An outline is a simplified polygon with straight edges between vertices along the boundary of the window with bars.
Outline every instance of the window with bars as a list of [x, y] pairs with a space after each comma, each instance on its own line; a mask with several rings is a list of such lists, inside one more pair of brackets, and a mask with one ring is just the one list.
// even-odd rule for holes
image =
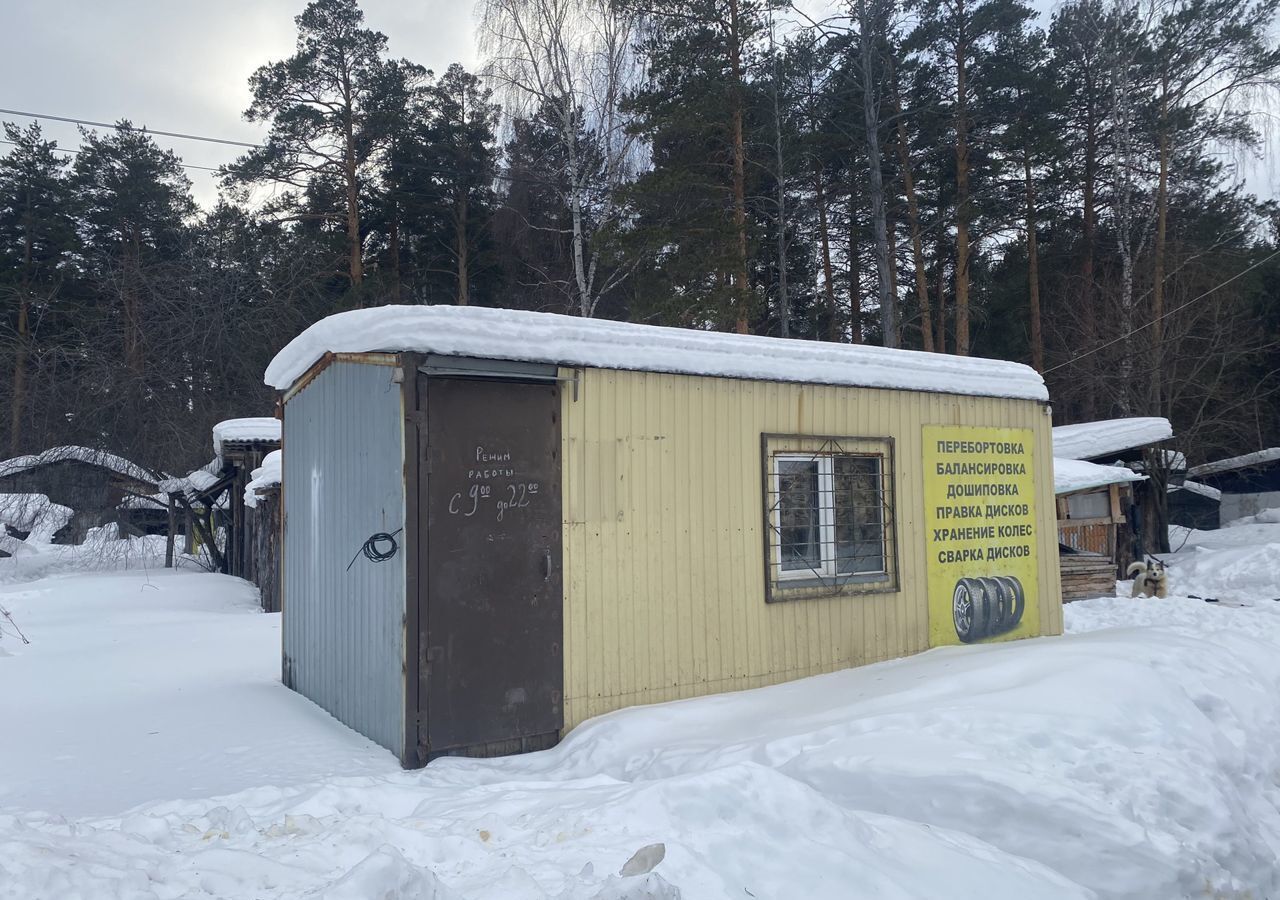
[[801, 437], [767, 436], [765, 442], [768, 576], [770, 600], [896, 589], [893, 525], [891, 441], [881, 439], [818, 439]]

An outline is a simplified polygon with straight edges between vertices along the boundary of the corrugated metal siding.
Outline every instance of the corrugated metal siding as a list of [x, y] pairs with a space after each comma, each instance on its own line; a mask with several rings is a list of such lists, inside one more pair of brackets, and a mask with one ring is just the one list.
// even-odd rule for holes
[[[925, 424], [1025, 427], [1036, 433], [1036, 460], [1047, 467], [1052, 456], [1050, 418], [1040, 404], [1019, 401], [586, 369], [575, 402], [572, 391], [564, 392], [565, 638], [566, 727], [620, 707], [758, 686], [918, 652], [928, 647], [921, 429]], [[786, 433], [894, 438], [901, 591], [894, 593], [765, 603], [761, 433]], [[1047, 469], [1037, 474], [1042, 633], [1062, 631], [1052, 473]]]
[[284, 495], [284, 577], [283, 581], [285, 682], [352, 728], [400, 755], [404, 744], [404, 677], [405, 553], [379, 564], [359, 556], [348, 572], [347, 565], [371, 533], [396, 531], [404, 526], [404, 417], [400, 386], [392, 382], [394, 367], [338, 362], [331, 365], [285, 405], [283, 451]]

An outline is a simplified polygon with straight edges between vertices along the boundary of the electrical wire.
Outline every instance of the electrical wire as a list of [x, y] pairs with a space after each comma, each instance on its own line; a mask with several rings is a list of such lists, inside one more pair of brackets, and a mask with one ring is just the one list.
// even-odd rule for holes
[[256, 149], [261, 148], [259, 144], [192, 134], [157, 130], [130, 125], [124, 126], [117, 124], [99, 122], [71, 117], [34, 113], [8, 109], [0, 109], [0, 114], [17, 116], [39, 120], [43, 119], [102, 128], [117, 129], [162, 136]]
[[[179, 162], [179, 165], [184, 168], [201, 170], [211, 172], [216, 172], [221, 171], [217, 168]], [[58, 147], [53, 147], [54, 151], [67, 154], [78, 155], [83, 152], [81, 149], [73, 149]], [[14, 146], [18, 146], [18, 142], [12, 141], [5, 139], [0, 139], [0, 144]]]
[[[372, 562], [379, 563], [387, 561], [394, 557], [400, 548], [394, 537], [403, 531], [402, 527], [391, 533], [381, 532], [373, 534], [365, 541], [347, 566], [346, 571], [350, 571], [356, 560], [362, 555]], [[382, 545], [389, 545], [384, 550]]]
[[[142, 134], [157, 135], [253, 149], [262, 149], [263, 145], [213, 137], [130, 126], [126, 130]], [[0, 115], [14, 115], [39, 120], [48, 120], [113, 129], [117, 129], [122, 126], [70, 117], [27, 112], [0, 108]], [[500, 172], [493, 172], [492, 179], [499, 181], [519, 182], [530, 185], [555, 188], [562, 187], [556, 182], [545, 179], [537, 179], [521, 176], [515, 176]], [[397, 166], [403, 169], [428, 175], [448, 175], [446, 171], [410, 162], [398, 162]], [[223, 167], [217, 168], [181, 163], [185, 168], [199, 169], [217, 173], [223, 171]], [[61, 152], [76, 154], [82, 150], [57, 148]], [[320, 153], [312, 152], [306, 155], [321, 157]], [[5, 140], [0, 143], [11, 144], [15, 143]], [[406, 191], [410, 196], [416, 192]]]
[[1101, 345], [1078, 355], [1064, 362], [1045, 370], [1042, 374], [1048, 374], [1073, 364], [1100, 351], [1123, 341], [1161, 321], [1175, 314], [1228, 285], [1280, 255], [1280, 248], [1255, 263], [1195, 297], [1144, 324]]

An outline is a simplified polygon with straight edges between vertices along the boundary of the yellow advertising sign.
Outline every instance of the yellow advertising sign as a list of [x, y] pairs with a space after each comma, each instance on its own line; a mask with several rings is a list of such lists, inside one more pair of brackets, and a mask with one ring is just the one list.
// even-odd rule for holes
[[930, 646], [1036, 636], [1040, 632], [1033, 446], [1031, 429], [940, 426], [923, 427], [924, 487]]

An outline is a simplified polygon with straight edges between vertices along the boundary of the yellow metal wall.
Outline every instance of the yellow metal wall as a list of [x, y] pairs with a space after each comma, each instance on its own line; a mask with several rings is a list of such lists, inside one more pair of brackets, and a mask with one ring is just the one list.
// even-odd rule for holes
[[[928, 636], [922, 497], [921, 428], [927, 424], [1026, 427], [1035, 431], [1041, 620], [1043, 634], [1061, 634], [1062, 623], [1051, 453], [1051, 421], [1042, 405], [1026, 401], [588, 369], [578, 372], [577, 398], [566, 384], [562, 419], [565, 597], [565, 729], [590, 717], [622, 707], [755, 687], [927, 650]], [[900, 587], [896, 592], [765, 603], [761, 436], [763, 432], [894, 438]]]

